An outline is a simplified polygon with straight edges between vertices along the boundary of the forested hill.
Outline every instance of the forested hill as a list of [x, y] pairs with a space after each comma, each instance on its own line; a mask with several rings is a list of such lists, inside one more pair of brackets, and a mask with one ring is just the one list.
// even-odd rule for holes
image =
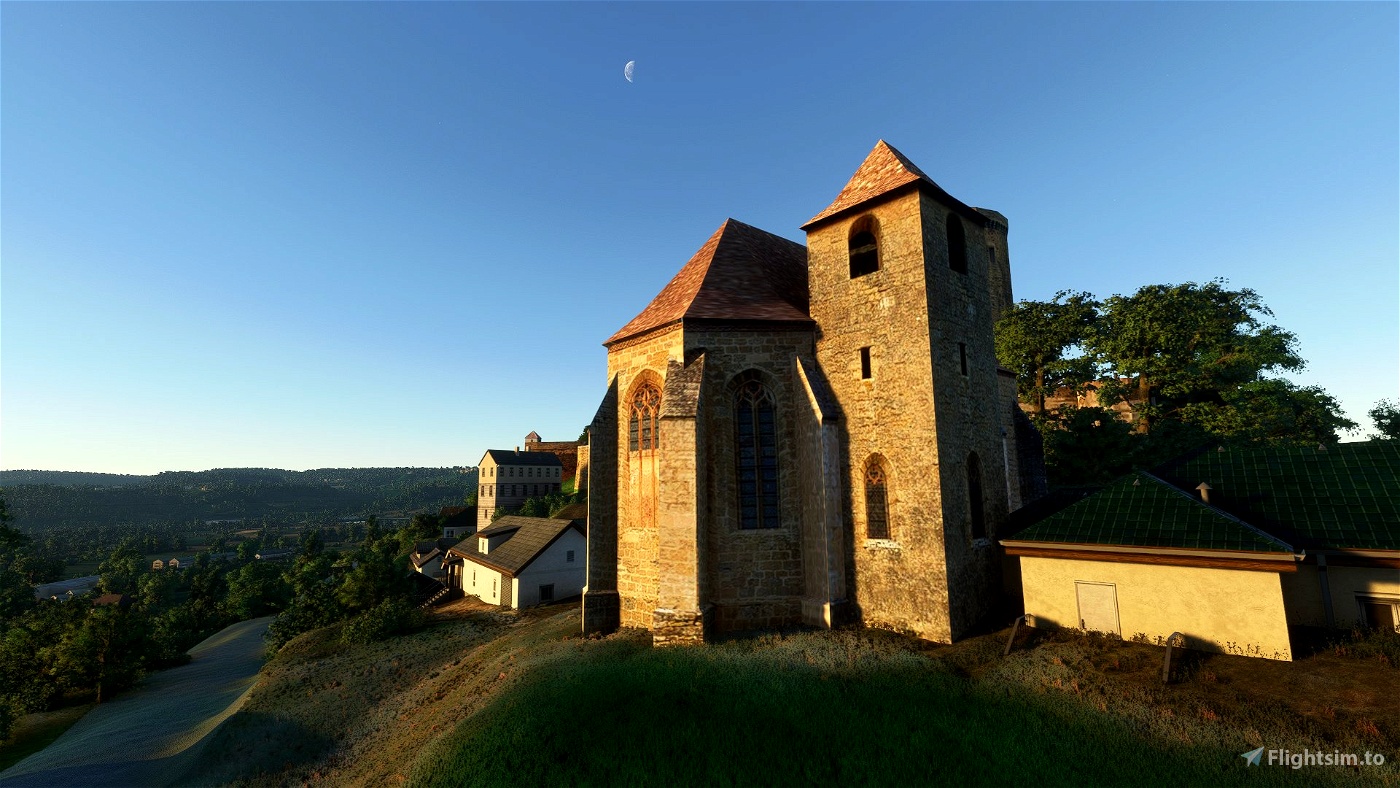
[[112, 487], [139, 484], [153, 480], [155, 476], [85, 472], [29, 470], [0, 471], [0, 487], [8, 487], [29, 484], [48, 484], [66, 486]]
[[280, 522], [460, 505], [477, 489], [476, 468], [370, 468], [297, 471], [249, 468], [167, 472], [145, 477], [108, 474], [35, 471], [0, 471], [0, 484], [16, 527], [32, 532], [56, 526], [110, 525], [129, 523], [187, 523], [194, 520], [271, 519]]

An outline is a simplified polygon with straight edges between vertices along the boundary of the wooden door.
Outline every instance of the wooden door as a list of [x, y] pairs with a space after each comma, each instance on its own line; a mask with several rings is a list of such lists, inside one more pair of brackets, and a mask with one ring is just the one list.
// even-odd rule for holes
[[1080, 620], [1079, 625], [1081, 629], [1121, 635], [1116, 600], [1116, 586], [1113, 584], [1076, 581], [1076, 587]]

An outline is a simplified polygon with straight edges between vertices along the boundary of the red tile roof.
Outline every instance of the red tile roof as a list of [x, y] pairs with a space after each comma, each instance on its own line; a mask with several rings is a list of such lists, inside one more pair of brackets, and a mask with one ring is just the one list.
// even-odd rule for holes
[[608, 345], [682, 319], [708, 319], [758, 321], [807, 321], [807, 260], [804, 246], [729, 218], [708, 240], [641, 313], [602, 344]]
[[926, 187], [931, 187], [937, 197], [972, 217], [978, 216], [971, 208], [951, 196], [895, 148], [880, 139], [832, 204], [801, 227], [805, 230], [822, 221], [884, 195], [911, 184], [921, 184]]

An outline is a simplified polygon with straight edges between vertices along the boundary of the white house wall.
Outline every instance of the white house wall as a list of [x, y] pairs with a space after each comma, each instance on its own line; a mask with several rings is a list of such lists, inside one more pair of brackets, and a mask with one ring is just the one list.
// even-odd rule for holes
[[[539, 589], [541, 585], [554, 584], [553, 596], [555, 601], [582, 594], [585, 578], [585, 560], [586, 538], [576, 530], [571, 528], [552, 544], [522, 571], [516, 580], [516, 607], [526, 607], [539, 604]], [[570, 550], [573, 554], [573, 561], [568, 560]]]
[[492, 604], [502, 604], [502, 589], [506, 589], [505, 598], [509, 600], [511, 579], [497, 570], [477, 563], [465, 558], [462, 567], [462, 588], [465, 595], [479, 597], [482, 601]]

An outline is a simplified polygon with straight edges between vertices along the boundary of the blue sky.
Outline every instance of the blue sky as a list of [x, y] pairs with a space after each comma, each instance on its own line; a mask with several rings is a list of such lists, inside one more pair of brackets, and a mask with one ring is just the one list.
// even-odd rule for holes
[[[827, 205], [878, 139], [891, 142], [956, 197], [1008, 216], [1015, 297], [1042, 300], [1067, 287], [1107, 296], [1147, 284], [1221, 278], [1259, 292], [1281, 325], [1297, 333], [1310, 367], [1292, 379], [1326, 386], [1357, 421], [1400, 382], [1400, 5], [1376, 4], [639, 4], [5, 3], [0, 36], [0, 467], [144, 473], [217, 467], [439, 466], [475, 464], [486, 448], [517, 446], [531, 429], [554, 441], [576, 438], [606, 388], [604, 339], [635, 315], [728, 216], [801, 241], [800, 225]], [[627, 60], [637, 61], [634, 84], [621, 76]]]

